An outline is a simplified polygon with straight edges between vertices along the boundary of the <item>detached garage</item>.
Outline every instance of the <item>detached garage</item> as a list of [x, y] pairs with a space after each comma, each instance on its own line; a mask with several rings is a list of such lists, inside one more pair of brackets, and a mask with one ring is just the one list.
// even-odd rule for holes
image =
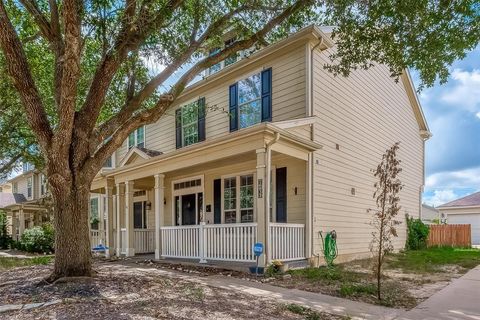
[[442, 205], [437, 208], [440, 212], [442, 216], [446, 218], [448, 224], [471, 224], [472, 245], [480, 246], [480, 192], [478, 192]]

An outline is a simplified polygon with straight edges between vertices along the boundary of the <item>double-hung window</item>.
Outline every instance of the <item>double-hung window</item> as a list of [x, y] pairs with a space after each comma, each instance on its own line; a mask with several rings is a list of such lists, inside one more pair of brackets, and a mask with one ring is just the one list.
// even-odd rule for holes
[[13, 190], [13, 193], [18, 193], [18, 182], [14, 182], [12, 188], [13, 188], [12, 192]]
[[269, 68], [239, 81], [229, 87], [229, 103], [230, 125], [230, 131], [233, 131], [267, 121], [271, 121], [272, 117], [271, 97], [272, 87], [272, 70]]
[[130, 149], [135, 146], [140, 148], [144, 148], [145, 146], [145, 126], [143, 126], [138, 128], [129, 135], [128, 140], [128, 149]]
[[23, 172], [27, 172], [33, 169], [33, 165], [32, 164], [28, 162], [24, 162], [22, 165]]
[[223, 178], [223, 198], [224, 222], [227, 223], [238, 223], [236, 222], [246, 223], [254, 221], [254, 174], [249, 174], [232, 177]]
[[183, 147], [205, 140], [205, 98], [200, 98], [199, 100], [192, 102], [177, 109], [175, 113], [176, 135], [176, 147], [179, 148]]
[[27, 198], [31, 198], [33, 195], [33, 177], [28, 177], [27, 180]]

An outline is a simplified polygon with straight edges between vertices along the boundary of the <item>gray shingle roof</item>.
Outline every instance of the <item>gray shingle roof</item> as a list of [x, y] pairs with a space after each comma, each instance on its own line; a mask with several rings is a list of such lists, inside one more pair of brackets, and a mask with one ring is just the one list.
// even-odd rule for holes
[[143, 148], [141, 147], [136, 147], [140, 150], [146, 154], [150, 157], [153, 157], [158, 156], [163, 154], [163, 152], [158, 151], [150, 149]]
[[439, 207], [447, 207], [468, 206], [480, 206], [480, 192], [477, 192], [466, 196], [459, 199], [457, 199], [442, 205]]
[[27, 200], [23, 194], [15, 193], [4, 193], [0, 192], [0, 208], [3, 208], [10, 205], [20, 203], [26, 202]]

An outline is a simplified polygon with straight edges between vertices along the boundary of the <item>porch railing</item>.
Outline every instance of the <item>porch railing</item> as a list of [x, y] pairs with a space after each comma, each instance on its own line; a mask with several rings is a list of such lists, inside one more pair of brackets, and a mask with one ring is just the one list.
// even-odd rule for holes
[[155, 235], [155, 230], [153, 229], [134, 229], [134, 243], [135, 253], [151, 253], [155, 252], [155, 243], [154, 239]]
[[270, 223], [270, 237], [271, 259], [274, 260], [278, 260], [287, 261], [305, 259], [305, 224]]
[[238, 261], [254, 261], [255, 257], [253, 253], [253, 245], [255, 244], [257, 237], [257, 223], [243, 223], [241, 224], [205, 225], [204, 228], [205, 258], [211, 260]]
[[160, 228], [161, 232], [162, 256], [167, 257], [189, 258], [193, 259], [197, 259], [201, 257], [200, 246], [200, 225], [195, 225], [193, 226], [176, 226], [162, 227]]
[[169, 257], [199, 259], [202, 261], [209, 260], [240, 261], [255, 261], [252, 249], [256, 240], [257, 228], [257, 223], [246, 223], [244, 224], [225, 224], [185, 226], [179, 226], [161, 227], [162, 256]]
[[104, 245], [105, 245], [106, 242], [105, 241], [106, 237], [105, 230], [92, 230], [90, 231], [91, 237], [91, 247], [94, 248], [101, 244]]

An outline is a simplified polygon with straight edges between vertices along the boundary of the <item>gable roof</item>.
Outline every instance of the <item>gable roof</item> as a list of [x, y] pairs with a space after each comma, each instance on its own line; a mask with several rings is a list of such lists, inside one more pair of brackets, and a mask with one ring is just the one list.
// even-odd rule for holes
[[120, 162], [119, 165], [121, 167], [126, 165], [130, 163], [130, 160], [132, 160], [138, 157], [142, 158], [143, 159], [149, 159], [160, 155], [164, 153], [159, 151], [144, 148], [136, 147], [132, 147], [123, 158]]
[[439, 207], [439, 208], [452, 207], [457, 207], [476, 206], [480, 206], [480, 192], [475, 192], [477, 193], [474, 193], [447, 203], [440, 206]]
[[27, 201], [27, 200], [23, 194], [15, 193], [0, 193], [0, 208], [4, 208], [10, 205], [22, 203]]

